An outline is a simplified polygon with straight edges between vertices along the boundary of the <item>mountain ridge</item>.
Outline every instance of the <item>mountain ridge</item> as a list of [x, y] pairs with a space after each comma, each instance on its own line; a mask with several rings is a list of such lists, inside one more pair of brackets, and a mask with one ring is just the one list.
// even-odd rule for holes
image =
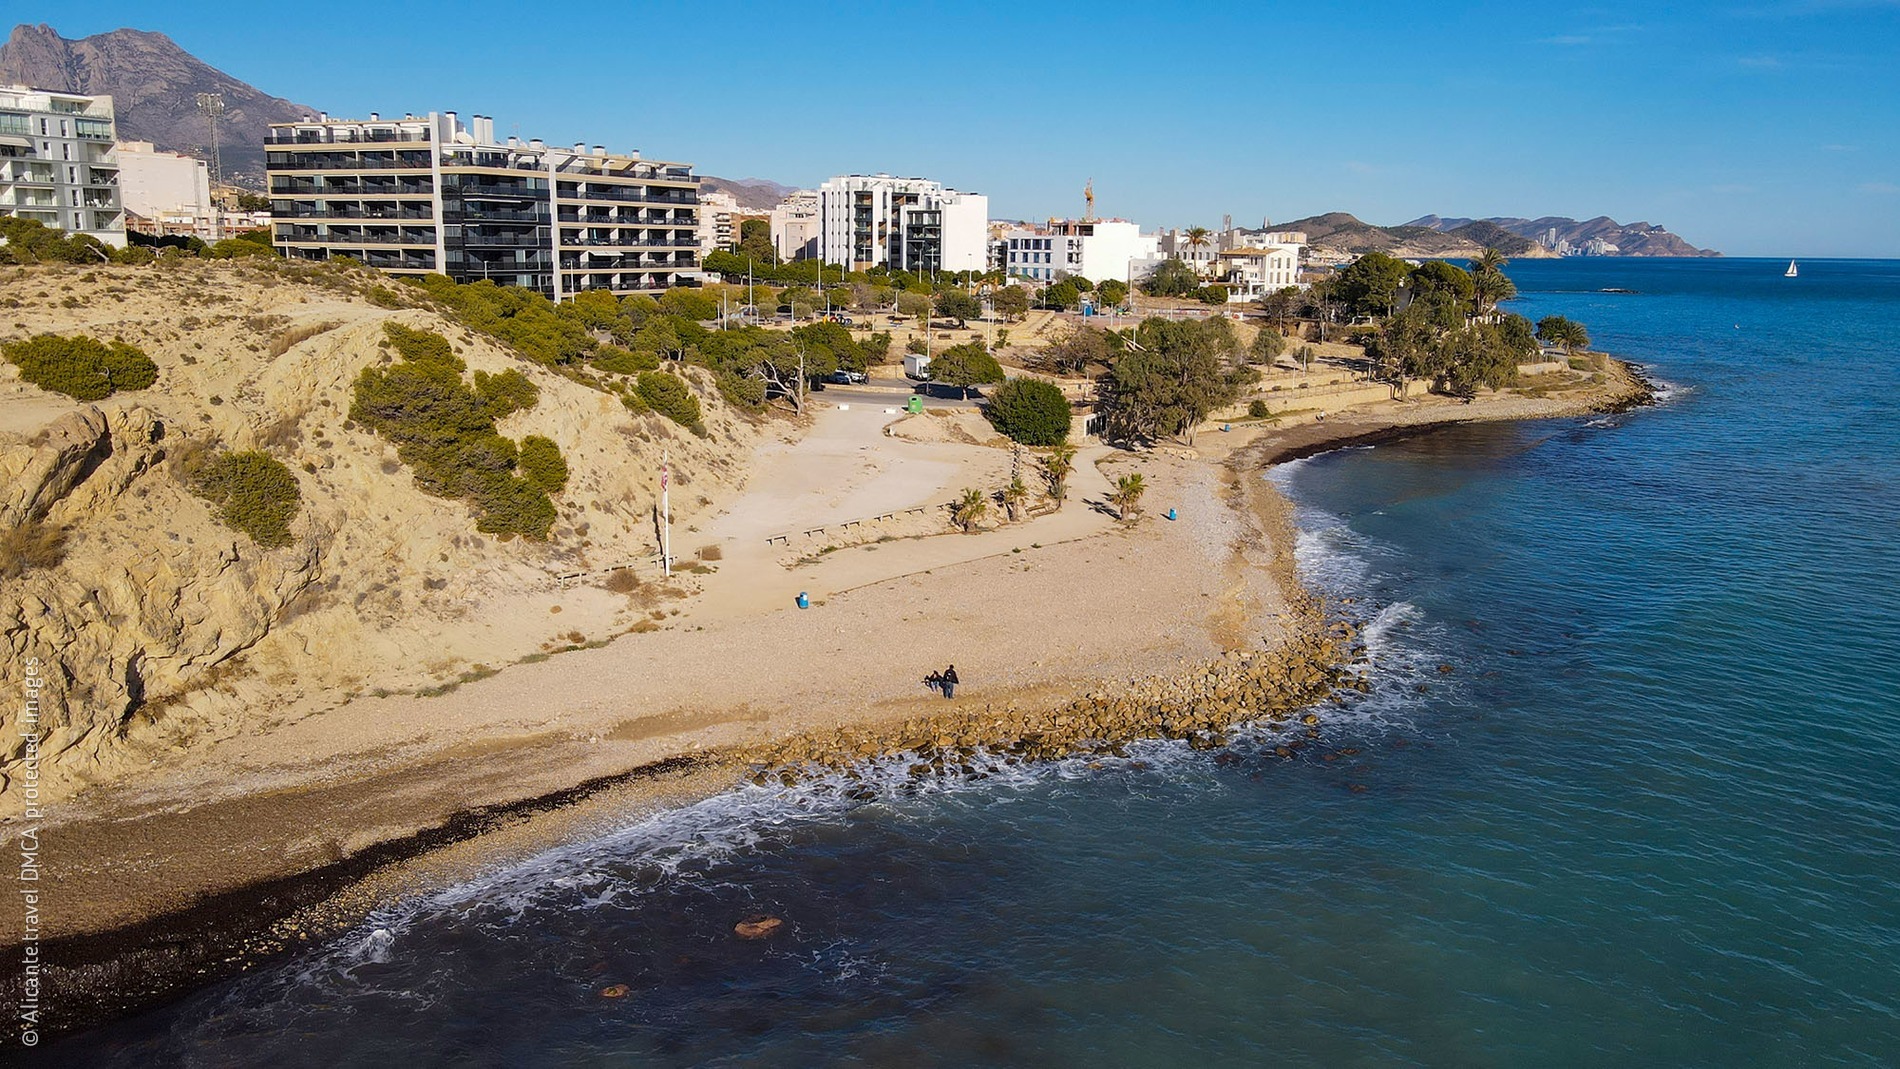
[[220, 125], [220, 153], [227, 182], [262, 189], [264, 172], [264, 139], [269, 123], [292, 121], [318, 113], [315, 108], [270, 95], [196, 58], [162, 32], [123, 28], [78, 39], [65, 39], [47, 24], [19, 24], [0, 48], [0, 82], [56, 91], [113, 96], [120, 139], [150, 141], [161, 148], [210, 160], [211, 131], [207, 119], [196, 110], [198, 93], [220, 93], [226, 110]]
[[1517, 217], [1494, 217], [1479, 219], [1427, 215], [1408, 222], [1406, 227], [1420, 227], [1446, 233], [1459, 233], [1475, 226], [1487, 225], [1531, 242], [1542, 243], [1554, 229], [1558, 239], [1578, 248], [1598, 239], [1617, 246], [1619, 251], [1611, 255], [1636, 256], [1720, 256], [1718, 251], [1694, 246], [1662, 226], [1644, 221], [1622, 224], [1605, 215], [1581, 221], [1566, 217], [1548, 216], [1532, 219]]

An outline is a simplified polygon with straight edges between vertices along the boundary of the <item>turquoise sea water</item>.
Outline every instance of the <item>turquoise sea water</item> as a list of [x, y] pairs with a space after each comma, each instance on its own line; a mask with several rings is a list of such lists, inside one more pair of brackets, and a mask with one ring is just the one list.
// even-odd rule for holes
[[[1589, 324], [1599, 345], [1644, 363], [1670, 389], [1662, 406], [1615, 417], [1457, 428], [1392, 445], [1327, 454], [1273, 473], [1300, 506], [1302, 564], [1310, 581], [1370, 621], [1373, 694], [1323, 711], [1321, 738], [1285, 760], [1265, 733], [1218, 755], [1153, 744], [1133, 763], [1063, 765], [848, 803], [836, 792], [747, 789], [381, 916], [338, 943], [51, 1049], [52, 1061], [96, 1065], [1662, 1065], [1889, 1065], [1900, 1063], [1900, 316], [1900, 262], [1811, 261], [1790, 281], [1778, 261], [1574, 261], [1513, 263], [1524, 315], [1565, 314]], [[733, 921], [756, 911], [784, 916], [787, 929], [766, 943], [732, 939]]]

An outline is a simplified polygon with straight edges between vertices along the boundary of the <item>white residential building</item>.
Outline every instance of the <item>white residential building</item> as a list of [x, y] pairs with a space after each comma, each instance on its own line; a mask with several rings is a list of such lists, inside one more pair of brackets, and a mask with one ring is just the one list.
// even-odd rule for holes
[[1264, 228], [1234, 228], [1206, 233], [1198, 245], [1190, 240], [1185, 230], [1163, 231], [1156, 257], [1136, 265], [1136, 275], [1148, 275], [1163, 259], [1180, 259], [1203, 278], [1230, 286], [1229, 303], [1243, 303], [1290, 286], [1301, 286], [1300, 273], [1308, 236], [1298, 231], [1275, 231]]
[[1159, 241], [1155, 235], [1142, 235], [1137, 224], [1121, 219], [1101, 220], [1051, 220], [1046, 226], [1014, 229], [1004, 234], [1004, 267], [1008, 276], [1047, 284], [1065, 277], [1081, 276], [1095, 282], [1116, 279], [1126, 281], [1139, 272], [1138, 266], [1155, 258]]
[[723, 192], [701, 193], [699, 200], [699, 221], [698, 230], [700, 257], [716, 251], [734, 251], [740, 238], [738, 219], [740, 208], [735, 198]]
[[987, 260], [987, 197], [959, 192], [932, 180], [877, 175], [841, 175], [825, 181], [819, 189], [819, 250], [824, 262], [844, 264], [857, 271], [883, 266], [924, 273], [985, 270]]
[[32, 89], [24, 86], [0, 86], [0, 215], [29, 219], [71, 233], [88, 235], [116, 248], [126, 245], [124, 218], [120, 197], [120, 176], [114, 146], [117, 139], [112, 98]]
[[147, 218], [156, 218], [162, 213], [187, 213], [208, 216], [213, 210], [208, 167], [203, 161], [179, 153], [158, 151], [150, 141], [120, 142], [115, 148], [120, 170], [121, 203], [124, 209]]
[[788, 262], [813, 258], [818, 254], [820, 230], [820, 193], [815, 190], [801, 190], [793, 193], [774, 208], [770, 215], [771, 240], [781, 262]]

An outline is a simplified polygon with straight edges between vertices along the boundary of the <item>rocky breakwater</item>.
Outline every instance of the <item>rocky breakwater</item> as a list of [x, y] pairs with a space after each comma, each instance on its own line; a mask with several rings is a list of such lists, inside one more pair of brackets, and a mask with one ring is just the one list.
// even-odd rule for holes
[[[1128, 742], [1151, 739], [1184, 740], [1196, 750], [1225, 746], [1230, 729], [1245, 721], [1283, 722], [1342, 687], [1356, 685], [1344, 666], [1354, 634], [1349, 624], [1302, 631], [1274, 650], [1234, 651], [1221, 660], [1181, 673], [1148, 677], [1096, 689], [1056, 707], [959, 699], [945, 711], [890, 724], [799, 735], [734, 754], [750, 767], [751, 782], [792, 784], [844, 771], [849, 778], [862, 763], [892, 756], [908, 757], [911, 776], [970, 775], [998, 762], [1009, 765], [1083, 755], [1116, 753]], [[1317, 723], [1314, 713], [1305, 713], [1306, 724]]]
[[[178, 437], [151, 409], [133, 406], [84, 406], [59, 416], [32, 435], [0, 434], [0, 532], [12, 557], [0, 565], [0, 684], [10, 699], [0, 709], [0, 814], [19, 810], [18, 791], [11, 790], [31, 750], [42, 776], [42, 797], [57, 797], [122, 758], [121, 745], [150, 723], [140, 712], [202, 688], [224, 663], [262, 638], [285, 605], [305, 589], [315, 574], [318, 554], [314, 540], [266, 555], [232, 532], [207, 522], [188, 527], [171, 521], [178, 515], [205, 512], [162, 464]], [[30, 710], [24, 701], [30, 680], [37, 702]]]

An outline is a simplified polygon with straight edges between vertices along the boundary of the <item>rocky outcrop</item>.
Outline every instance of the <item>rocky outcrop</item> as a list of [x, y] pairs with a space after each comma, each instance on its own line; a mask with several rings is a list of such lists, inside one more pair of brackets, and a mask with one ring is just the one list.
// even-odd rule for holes
[[[22, 695], [28, 658], [43, 669], [40, 799], [48, 802], [274, 724], [317, 716], [362, 692], [428, 691], [536, 654], [622, 633], [651, 616], [645, 597], [559, 576], [654, 571], [659, 460], [670, 458], [672, 509], [679, 537], [739, 479], [762, 424], [727, 410], [703, 368], [684, 371], [704, 410], [705, 438], [649, 412], [633, 413], [612, 393], [534, 364], [491, 338], [457, 326], [429, 307], [391, 308], [364, 298], [380, 275], [272, 262], [184, 262], [163, 267], [39, 265], [23, 272], [0, 342], [46, 332], [122, 338], [148, 352], [159, 368], [159, 385], [86, 405], [37, 389], [0, 362], [0, 532], [32, 550], [0, 570], [0, 694]], [[480, 533], [467, 502], [427, 495], [389, 442], [349, 418], [355, 378], [366, 365], [386, 358], [384, 325], [392, 320], [445, 335], [474, 374], [519, 370], [538, 385], [539, 402], [502, 420], [502, 434], [552, 438], [571, 469], [548, 540], [539, 542]], [[231, 528], [179, 476], [185, 460], [209, 448], [260, 449], [280, 460], [299, 484], [291, 545], [266, 550]], [[0, 703], [0, 815], [20, 809], [20, 701]]]
[[[65, 560], [56, 567], [32, 569], [0, 586], [0, 648], [8, 690], [20, 693], [24, 666], [33, 662], [47, 682], [40, 691], [38, 757], [84, 776], [139, 727], [141, 714], [190, 693], [222, 664], [262, 639], [286, 604], [303, 590], [314, 576], [319, 554], [313, 539], [286, 551], [265, 553], [229, 530], [207, 537], [162, 537], [156, 523], [138, 524], [127, 514], [134, 509], [153, 519], [186, 510], [203, 511], [172, 478], [146, 478], [164, 459], [168, 441], [166, 427], [151, 411], [135, 405], [107, 411], [91, 406], [60, 417], [32, 439], [0, 449], [0, 471], [10, 475], [0, 505], [0, 532], [36, 520], [73, 531]], [[27, 746], [21, 731], [11, 730], [0, 756], [0, 790]], [[103, 526], [87, 520], [116, 514], [125, 518], [124, 526]]]
[[49, 510], [113, 452], [106, 417], [97, 407], [89, 406], [56, 419], [26, 448], [15, 448], [0, 454], [0, 530], [11, 529], [29, 521], [43, 520]]
[[914, 776], [971, 774], [975, 763], [1053, 760], [1078, 754], [1114, 753], [1123, 743], [1145, 739], [1182, 739], [1198, 750], [1223, 746], [1233, 725], [1252, 720], [1282, 721], [1350, 681], [1342, 667], [1342, 646], [1356, 637], [1350, 628], [1326, 633], [1315, 631], [1295, 636], [1278, 649], [1231, 653], [1223, 660], [1182, 675], [1147, 678], [1093, 691], [1054, 710], [1038, 706], [975, 704], [895, 725], [799, 736], [739, 753], [737, 758], [753, 765], [752, 782], [791, 784], [883, 756], [906, 755]]

